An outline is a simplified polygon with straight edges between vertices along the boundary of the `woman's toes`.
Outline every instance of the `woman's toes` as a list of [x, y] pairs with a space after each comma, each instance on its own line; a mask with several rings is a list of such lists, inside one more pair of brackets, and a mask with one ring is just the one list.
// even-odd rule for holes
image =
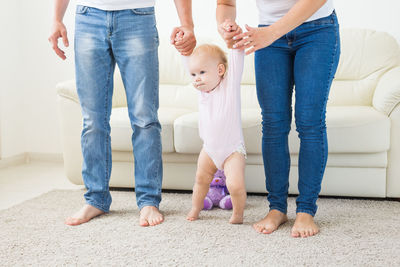
[[291, 234], [293, 238], [294, 237], [299, 237], [299, 232], [296, 230], [292, 230]]
[[261, 232], [262, 230], [262, 226], [258, 224], [253, 224], [253, 228], [258, 232]]
[[306, 237], [306, 231], [302, 230], [301, 231], [301, 236], [302, 238]]

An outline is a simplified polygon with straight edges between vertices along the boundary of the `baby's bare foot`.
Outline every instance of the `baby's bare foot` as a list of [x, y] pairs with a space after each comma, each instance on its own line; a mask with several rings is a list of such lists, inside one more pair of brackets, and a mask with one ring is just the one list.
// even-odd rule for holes
[[229, 221], [229, 223], [234, 224], [243, 224], [243, 212], [242, 214], [238, 214], [232, 213], [232, 215]]
[[313, 216], [307, 213], [299, 213], [301, 212], [297, 213], [295, 222], [292, 228], [291, 233], [292, 237], [309, 237], [315, 235], [320, 232], [319, 231], [319, 227], [315, 224]]
[[190, 212], [188, 214], [186, 218], [186, 219], [190, 221], [194, 221], [198, 219], [200, 211], [202, 210], [200, 209], [192, 208]]
[[87, 204], [85, 204], [78, 212], [71, 217], [69, 217], [65, 220], [65, 224], [72, 226], [80, 225], [89, 221], [93, 218], [102, 214], [105, 212], [92, 206]]
[[164, 217], [163, 216], [157, 208], [153, 206], [146, 206], [141, 209], [140, 214], [139, 222], [141, 226], [154, 226], [159, 224], [163, 222], [164, 221]]
[[270, 210], [270, 211], [266, 216], [265, 218], [253, 224], [253, 227], [257, 232], [265, 234], [270, 234], [279, 228], [280, 224], [281, 225], [288, 221], [287, 215], [277, 210]]

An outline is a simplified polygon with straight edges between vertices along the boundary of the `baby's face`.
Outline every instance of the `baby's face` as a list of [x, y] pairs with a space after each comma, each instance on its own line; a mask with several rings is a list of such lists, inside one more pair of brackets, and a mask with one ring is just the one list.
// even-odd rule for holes
[[204, 53], [199, 53], [201, 54], [192, 55], [189, 60], [189, 70], [192, 77], [193, 85], [198, 90], [205, 92], [209, 92], [216, 88], [219, 84], [221, 80], [225, 70], [223, 64], [219, 64], [218, 60], [211, 56]]

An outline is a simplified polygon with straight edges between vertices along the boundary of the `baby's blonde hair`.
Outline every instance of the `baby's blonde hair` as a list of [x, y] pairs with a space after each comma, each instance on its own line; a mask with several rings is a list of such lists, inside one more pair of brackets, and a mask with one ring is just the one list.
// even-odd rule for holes
[[196, 47], [193, 52], [192, 55], [196, 55], [204, 53], [213, 57], [217, 58], [219, 62], [219, 64], [223, 64], [225, 67], [226, 70], [227, 68], [227, 58], [225, 53], [219, 46], [211, 44], [203, 44]]

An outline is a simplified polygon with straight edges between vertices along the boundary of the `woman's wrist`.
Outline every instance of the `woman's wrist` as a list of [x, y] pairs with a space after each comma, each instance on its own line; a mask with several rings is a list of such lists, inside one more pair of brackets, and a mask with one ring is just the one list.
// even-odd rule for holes
[[275, 24], [273, 24], [266, 28], [265, 29], [269, 31], [269, 34], [273, 40], [277, 40], [278, 39], [286, 33], [282, 28]]

